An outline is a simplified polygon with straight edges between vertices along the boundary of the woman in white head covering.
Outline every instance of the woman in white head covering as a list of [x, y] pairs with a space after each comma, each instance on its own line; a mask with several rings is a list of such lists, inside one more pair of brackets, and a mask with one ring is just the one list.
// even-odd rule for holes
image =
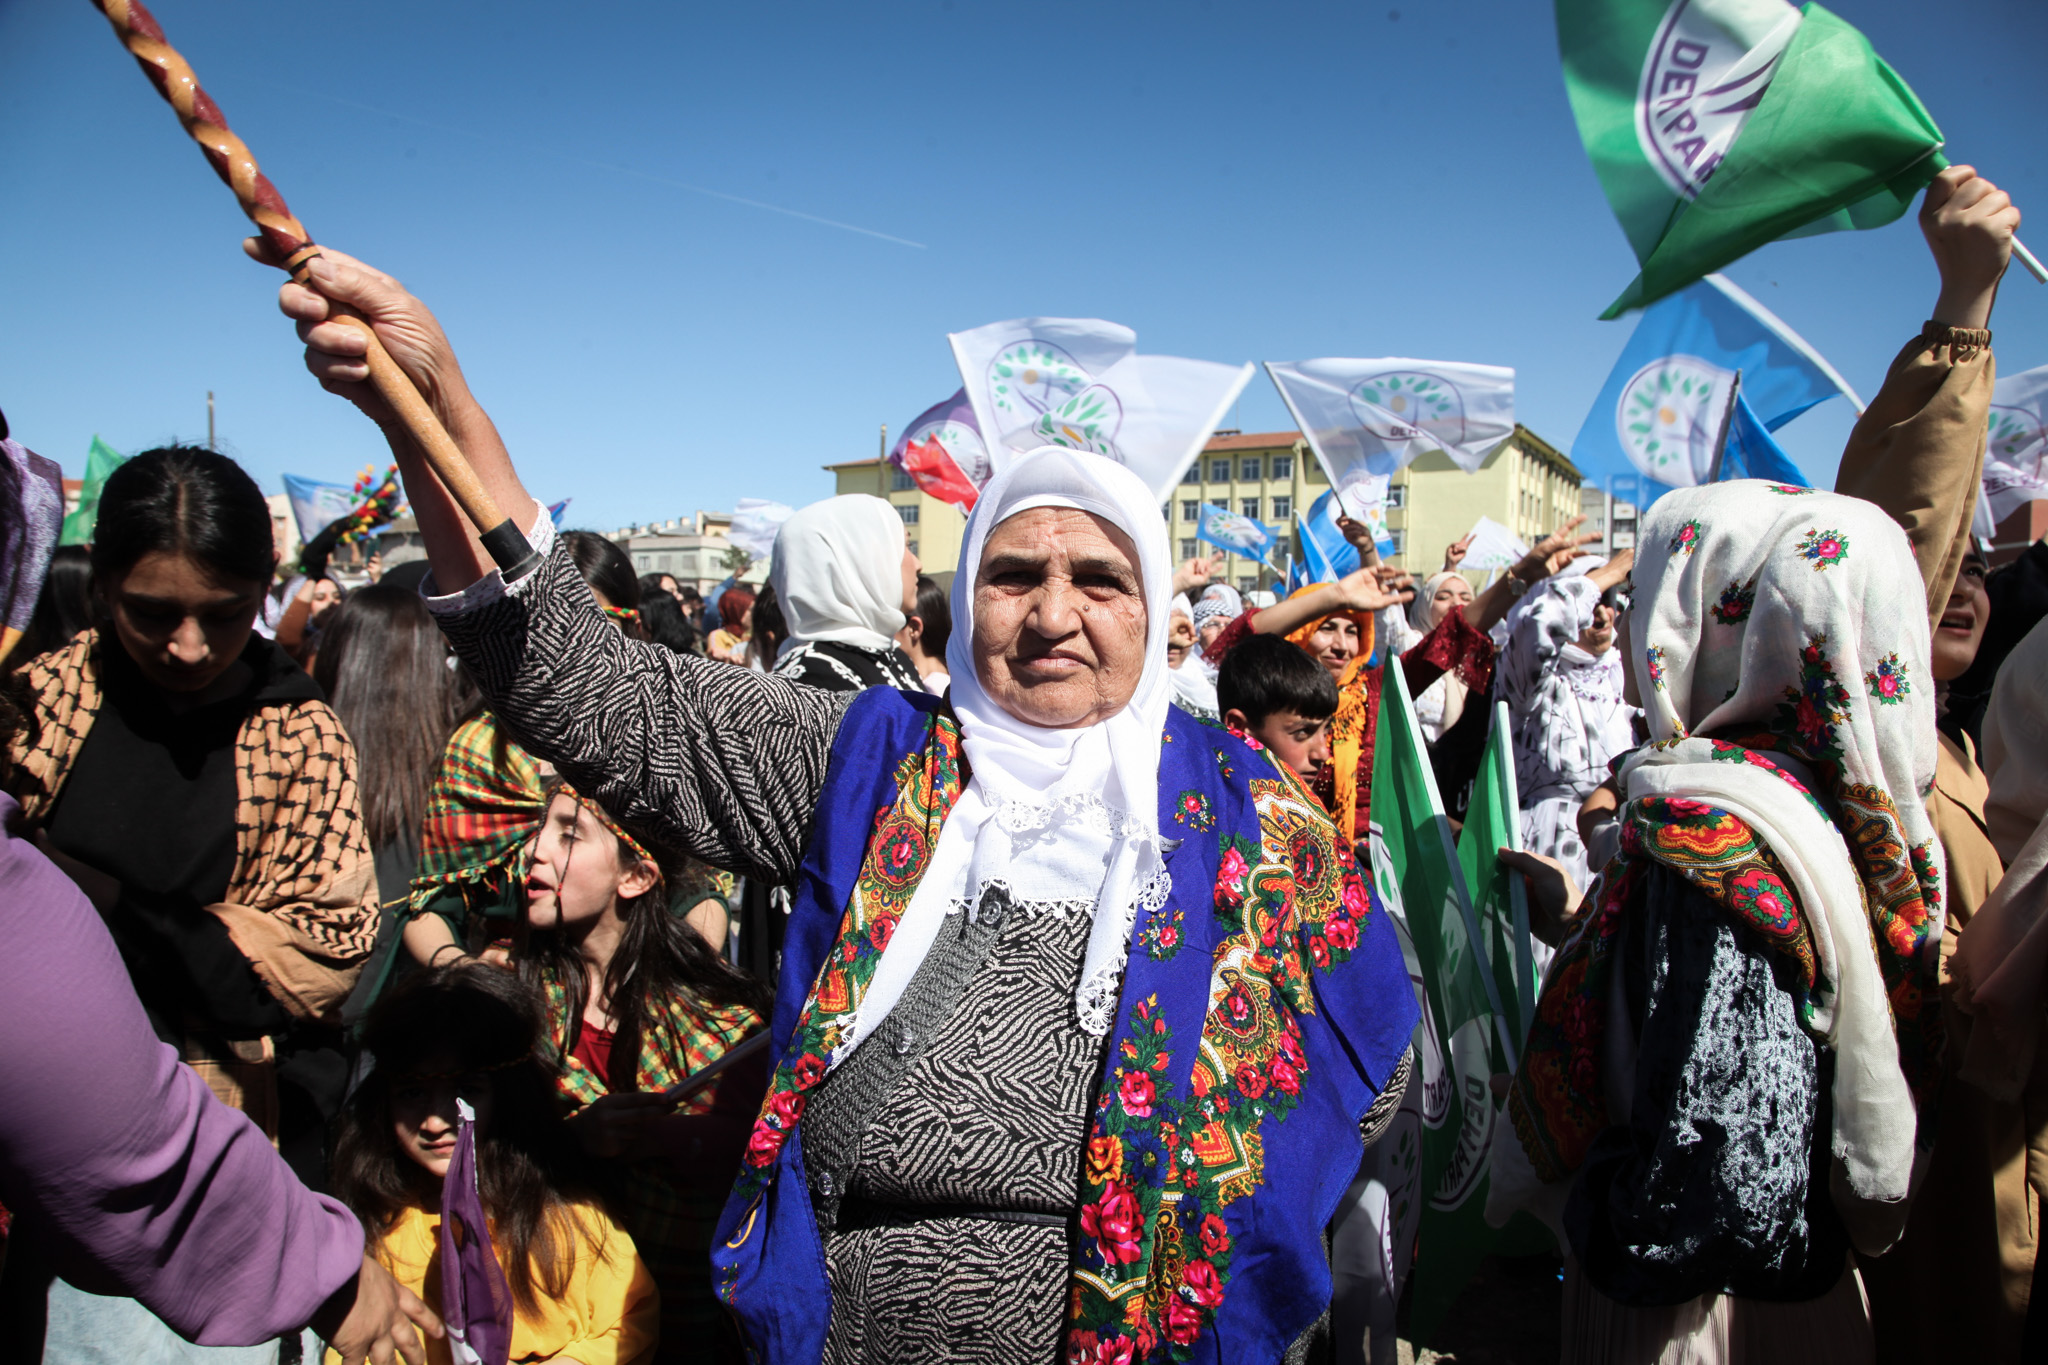
[[1221, 723], [1215, 681], [1204, 668], [1195, 621], [1196, 609], [1183, 593], [1174, 597], [1170, 607], [1167, 661], [1174, 704], [1200, 720], [1213, 724]]
[[[1455, 606], [1470, 611], [1475, 596], [1469, 580], [1456, 570], [1445, 569], [1427, 579], [1388, 636], [1388, 649], [1397, 656], [1420, 642]], [[1469, 687], [1455, 672], [1445, 672], [1412, 699], [1416, 718], [1427, 743], [1434, 744], [1446, 731], [1455, 726], [1463, 714]], [[1390, 609], [1381, 616], [1391, 625], [1395, 609]]]
[[915, 606], [917, 558], [908, 551], [904, 524], [889, 502], [867, 494], [836, 495], [798, 510], [781, 525], [775, 539], [769, 581], [790, 632], [773, 664], [775, 674], [831, 691], [855, 691], [882, 684], [913, 691], [922, 685], [915, 668], [893, 638]]
[[1494, 1215], [1519, 1201], [1558, 1218], [1569, 1241], [1565, 1357], [1571, 1359], [1870, 1360], [1874, 1344], [1848, 1251], [1880, 1252], [1899, 1234], [1938, 1034], [1933, 995], [1940, 926], [1941, 859], [1921, 797], [1934, 772], [1935, 736], [1927, 619], [1918, 609], [1919, 580], [1903, 533], [1867, 502], [1742, 480], [1669, 493], [1645, 515], [1625, 647], [1654, 741], [1623, 764], [1622, 851], [1589, 894], [1582, 926], [1553, 962], [1508, 1103], [1517, 1142], [1496, 1147]]

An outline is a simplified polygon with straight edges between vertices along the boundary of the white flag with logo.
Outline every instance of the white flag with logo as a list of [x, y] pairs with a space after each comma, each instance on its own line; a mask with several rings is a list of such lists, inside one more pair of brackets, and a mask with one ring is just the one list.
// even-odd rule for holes
[[1466, 472], [1473, 472], [1514, 432], [1513, 370], [1505, 367], [1396, 358], [1368, 359], [1327, 358], [1294, 362], [1266, 362], [1267, 371], [1339, 493], [1368, 478], [1390, 475], [1425, 453], [1440, 451]]
[[1047, 444], [1100, 453], [1133, 469], [1161, 499], [1168, 496], [1250, 378], [1254, 368], [1163, 356], [1138, 355], [1131, 329], [1096, 319], [1027, 318], [995, 323], [948, 337], [994, 470], [1000, 471], [1012, 456]]
[[2048, 499], [2048, 365], [1999, 379], [1995, 384], [1990, 409], [1983, 488], [1994, 520], [2002, 521], [2030, 501]]
[[793, 513], [794, 508], [776, 501], [752, 498], [742, 498], [737, 501], [727, 537], [728, 543], [748, 554], [752, 559], [759, 560], [772, 554], [775, 537], [780, 527]]

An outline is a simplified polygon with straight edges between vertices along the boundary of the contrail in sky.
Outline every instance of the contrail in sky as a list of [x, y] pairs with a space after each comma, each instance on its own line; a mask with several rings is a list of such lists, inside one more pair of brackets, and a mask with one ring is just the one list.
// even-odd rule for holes
[[351, 100], [243, 76], [242, 83], [267, 85], [275, 89], [289, 89], [294, 96], [307, 96], [447, 134], [456, 135], [632, 177], [740, 205], [747, 206], [921, 250], [929, 249], [925, 244], [880, 231], [810, 213], [712, 189], [627, 166], [535, 148]]

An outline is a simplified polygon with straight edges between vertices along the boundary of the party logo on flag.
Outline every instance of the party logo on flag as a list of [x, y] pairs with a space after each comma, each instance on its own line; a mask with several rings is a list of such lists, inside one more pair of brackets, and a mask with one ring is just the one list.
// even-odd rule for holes
[[1513, 369], [1493, 366], [1396, 358], [1362, 359], [1326, 358], [1293, 362], [1266, 362], [1266, 370], [1336, 488], [1346, 487], [1369, 475], [1389, 475], [1427, 453], [1439, 450], [1466, 472], [1473, 472], [1514, 432]]
[[1352, 404], [1363, 428], [1388, 442], [1416, 440], [1434, 436], [1449, 446], [1462, 445], [1466, 436], [1463, 403], [1456, 384], [1444, 375], [1413, 371], [1393, 371], [1360, 381], [1352, 390]]
[[1277, 539], [1270, 529], [1253, 519], [1210, 504], [1203, 504], [1197, 530], [1197, 537], [1227, 552], [1263, 560]]
[[[1725, 157], [1768, 86], [1774, 70], [1797, 29], [1799, 14], [1778, 0], [1755, 4], [1702, 3], [1698, 0], [1673, 0], [1646, 54], [1636, 105], [1637, 132], [1649, 163], [1675, 194], [1694, 200]], [[1745, 41], [1744, 26], [1731, 11], [1748, 11], [1773, 24], [1753, 46]]]
[[1711, 465], [1714, 440], [1720, 431], [1733, 372], [1691, 355], [1674, 355], [1655, 360], [1639, 369], [1624, 387], [1615, 415], [1620, 443], [1636, 467], [1667, 484], [1678, 486], [1692, 482], [1693, 472]]
[[989, 455], [964, 390], [958, 392], [914, 418], [888, 456], [891, 463], [902, 469], [921, 490], [966, 512], [971, 510], [980, 489], [992, 474]]

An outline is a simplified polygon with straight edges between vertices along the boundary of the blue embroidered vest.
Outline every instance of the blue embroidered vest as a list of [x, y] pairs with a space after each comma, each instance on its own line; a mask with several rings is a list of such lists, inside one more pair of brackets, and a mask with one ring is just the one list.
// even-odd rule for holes
[[[1114, 1365], [1146, 1361], [1273, 1362], [1322, 1313], [1332, 1287], [1320, 1235], [1359, 1164], [1358, 1122], [1407, 1049], [1418, 1011], [1392, 926], [1319, 803], [1262, 753], [1173, 709], [1162, 736], [1159, 819], [1173, 888], [1161, 908], [1139, 913], [1084, 1155], [1065, 1359]], [[739, 1319], [752, 1359], [782, 1365], [819, 1362], [832, 1309], [826, 1267], [803, 1164], [801, 1114], [935, 848], [941, 823], [964, 782], [957, 726], [938, 699], [874, 687], [852, 702], [835, 739], [809, 851], [794, 891], [773, 1027], [778, 1066], [713, 1245], [714, 1285]]]

